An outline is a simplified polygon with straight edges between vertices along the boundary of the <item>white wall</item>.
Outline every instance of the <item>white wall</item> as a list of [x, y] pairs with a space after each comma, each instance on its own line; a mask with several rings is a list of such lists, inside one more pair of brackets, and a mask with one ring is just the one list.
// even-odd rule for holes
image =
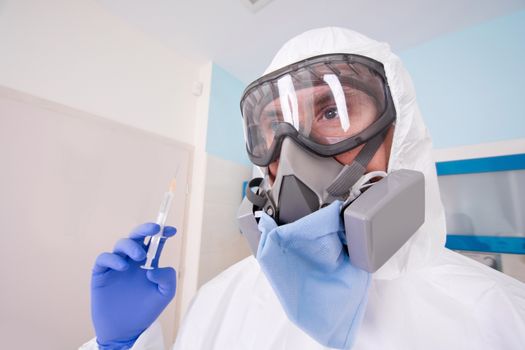
[[197, 79], [199, 66], [203, 64], [163, 46], [158, 42], [106, 12], [96, 1], [42, 0], [2, 0], [0, 4], [0, 85], [8, 87], [88, 112], [192, 144], [195, 109], [195, 98], [191, 93], [192, 82]]
[[239, 103], [245, 84], [217, 65], [213, 64], [208, 74], [210, 82], [207, 111], [207, 132], [204, 136], [204, 142], [206, 146], [206, 176], [204, 184], [203, 208], [201, 233], [200, 256], [198, 263], [198, 286], [202, 285], [230, 266], [251, 254], [245, 239], [239, 231], [237, 221], [237, 213], [242, 197], [242, 183], [249, 180], [252, 166], [247, 157], [243, 135], [241, 114], [239, 108]]
[[[43, 0], [0, 0], [0, 85], [15, 90], [151, 132], [197, 147], [204, 153], [205, 137], [196, 136], [197, 105], [204, 103], [192, 94], [192, 85], [198, 80], [202, 69], [210, 71], [210, 65], [196, 59], [187, 53], [168, 48], [158, 41], [110, 14], [97, 1]], [[178, 311], [184, 310], [194, 295], [197, 283], [198, 266], [189, 266], [191, 254], [195, 254], [197, 265], [200, 240], [200, 232], [195, 232], [195, 243], [192, 234], [194, 229], [200, 227], [202, 217], [198, 215], [203, 202], [197, 191], [191, 191], [188, 203], [188, 213], [181, 231], [188, 232], [189, 240], [183, 239], [185, 247], [197, 247], [196, 252], [190, 251], [183, 262], [177, 298], [182, 300], [177, 304]], [[192, 174], [190, 180], [195, 189], [199, 187], [199, 179], [204, 178], [205, 169], [192, 159]], [[33, 310], [19, 310], [30, 314]], [[122, 227], [122, 236], [128, 228]], [[87, 276], [79, 276], [79, 280], [84, 280]], [[189, 293], [182, 292], [189, 286]]]
[[[177, 235], [168, 242], [162, 255], [161, 264], [172, 266], [180, 272], [181, 242], [187, 234], [183, 227], [184, 218], [187, 206], [185, 193], [192, 148], [179, 142], [57, 104], [0, 87], [0, 222], [5, 247], [10, 247], [2, 254], [6, 264], [1, 264], [2, 287], [0, 291], [0, 335], [3, 349], [74, 349], [94, 335], [90, 314], [90, 276], [95, 257], [104, 251], [110, 251], [117, 240], [125, 236], [133, 227], [155, 218], [159, 202], [173, 175], [177, 173], [177, 188], [168, 223], [179, 228]], [[160, 317], [166, 342], [172, 345], [176, 326], [176, 301], [170, 304]]]
[[235, 263], [252, 254], [244, 236], [240, 233], [237, 222], [237, 213], [242, 197], [242, 183], [250, 179], [251, 167], [208, 154], [206, 160], [207, 167], [204, 201], [204, 213], [202, 222], [198, 284], [201, 286]]
[[466, 159], [490, 157], [502, 156], [507, 155], [525, 153], [525, 138], [522, 139], [508, 140], [489, 143], [475, 144], [457, 147], [434, 149], [433, 153], [434, 159], [437, 162]]
[[[236, 213], [241, 200], [242, 182], [250, 179], [251, 166], [236, 162], [240, 155], [246, 157], [243, 140], [238, 103], [243, 84], [237, 81], [226, 72], [221, 71], [222, 75], [217, 77], [217, 66], [209, 62], [200, 69], [199, 82], [203, 85], [202, 93], [197, 99], [197, 109], [194, 136], [195, 143], [190, 190], [187, 234], [184, 238], [184, 251], [182, 276], [185, 284], [178, 290], [180, 301], [177, 307], [180, 311], [177, 315], [184, 315], [199, 287], [233, 264], [251, 254], [244, 238], [239, 232], [236, 219]], [[218, 147], [219, 143], [226, 143], [231, 147]], [[239, 128], [235, 128], [234, 123], [238, 123]], [[239, 145], [234, 142], [241, 141]]]
[[186, 230], [188, 233], [185, 237], [183, 245], [184, 256], [183, 257], [183, 270], [178, 272], [183, 280], [183, 285], [178, 287], [178, 297], [180, 302], [177, 306], [177, 313], [180, 322], [182, 317], [186, 312], [198, 288], [199, 261], [201, 241], [202, 227], [204, 216], [204, 197], [206, 181], [206, 156], [205, 147], [207, 131], [211, 80], [212, 65], [210, 61], [199, 71], [199, 77], [203, 87], [202, 94], [198, 97], [197, 102], [196, 124], [194, 132], [195, 146], [189, 190], [189, 204]]

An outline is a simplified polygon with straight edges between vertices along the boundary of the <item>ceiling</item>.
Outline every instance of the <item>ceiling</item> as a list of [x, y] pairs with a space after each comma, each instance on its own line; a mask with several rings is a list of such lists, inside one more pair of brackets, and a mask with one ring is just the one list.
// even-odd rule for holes
[[381, 0], [274, 0], [257, 13], [252, 13], [241, 0], [196, 0], [192, 1], [170, 0], [98, 0], [108, 11], [161, 41], [166, 45], [198, 62], [213, 61], [246, 83], [256, 78], [266, 68], [274, 54], [286, 40], [308, 29], [325, 26], [341, 26], [351, 28], [377, 40], [386, 41], [398, 52], [422, 43], [444, 34], [460, 30], [472, 25], [525, 8], [525, 0], [399, 0], [395, 1]]

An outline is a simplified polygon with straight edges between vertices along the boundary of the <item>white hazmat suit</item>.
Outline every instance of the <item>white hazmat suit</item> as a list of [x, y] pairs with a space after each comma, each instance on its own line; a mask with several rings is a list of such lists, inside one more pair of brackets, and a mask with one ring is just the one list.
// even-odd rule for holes
[[[277, 54], [265, 74], [309, 57], [332, 53], [349, 53], [367, 56], [383, 63], [397, 114], [388, 171], [399, 169], [412, 169], [424, 172], [426, 183], [426, 212], [425, 223], [389, 261], [373, 275], [366, 312], [354, 345], [355, 350], [384, 349], [525, 349], [525, 284], [445, 248], [445, 221], [431, 149], [431, 140], [420, 114], [411, 80], [398, 57], [392, 54], [387, 44], [374, 41], [360, 34], [342, 28], [323, 28], [306, 32], [288, 41]], [[289, 321], [254, 257], [249, 257], [231, 267], [200, 289], [180, 329], [174, 350], [295, 349], [325, 349]], [[153, 324], [136, 342], [133, 350], [162, 349], [160, 327]], [[92, 341], [84, 345], [83, 349], [96, 349], [96, 344]]]

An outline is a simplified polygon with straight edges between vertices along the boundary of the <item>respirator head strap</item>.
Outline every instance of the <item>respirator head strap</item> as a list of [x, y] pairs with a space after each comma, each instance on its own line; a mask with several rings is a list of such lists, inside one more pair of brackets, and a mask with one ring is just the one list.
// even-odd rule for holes
[[345, 166], [330, 186], [325, 190], [331, 198], [338, 198], [345, 197], [349, 192], [352, 187], [363, 175], [366, 171], [367, 166], [383, 142], [386, 136], [386, 131], [383, 131], [372, 138], [366, 143], [352, 163]]
[[249, 181], [247, 187], [246, 192], [246, 196], [248, 200], [260, 210], [260, 209], [264, 208], [268, 200], [266, 196], [264, 196], [257, 194], [257, 189], [255, 192], [251, 190], [254, 188], [259, 189], [263, 181], [263, 178], [259, 177], [258, 178], [254, 178]]

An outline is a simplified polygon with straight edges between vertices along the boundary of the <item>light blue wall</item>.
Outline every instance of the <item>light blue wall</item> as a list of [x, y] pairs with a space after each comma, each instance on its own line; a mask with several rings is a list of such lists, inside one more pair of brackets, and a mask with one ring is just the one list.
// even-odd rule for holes
[[250, 164], [246, 153], [241, 116], [239, 105], [241, 96], [245, 86], [245, 84], [217, 65], [213, 64], [212, 69], [212, 73], [210, 97], [206, 149], [207, 153], [225, 159], [244, 164]]
[[525, 138], [525, 10], [507, 16], [498, 18], [436, 39], [401, 53], [400, 57], [414, 80], [419, 104], [434, 141], [435, 148], [443, 148], [521, 138]]

